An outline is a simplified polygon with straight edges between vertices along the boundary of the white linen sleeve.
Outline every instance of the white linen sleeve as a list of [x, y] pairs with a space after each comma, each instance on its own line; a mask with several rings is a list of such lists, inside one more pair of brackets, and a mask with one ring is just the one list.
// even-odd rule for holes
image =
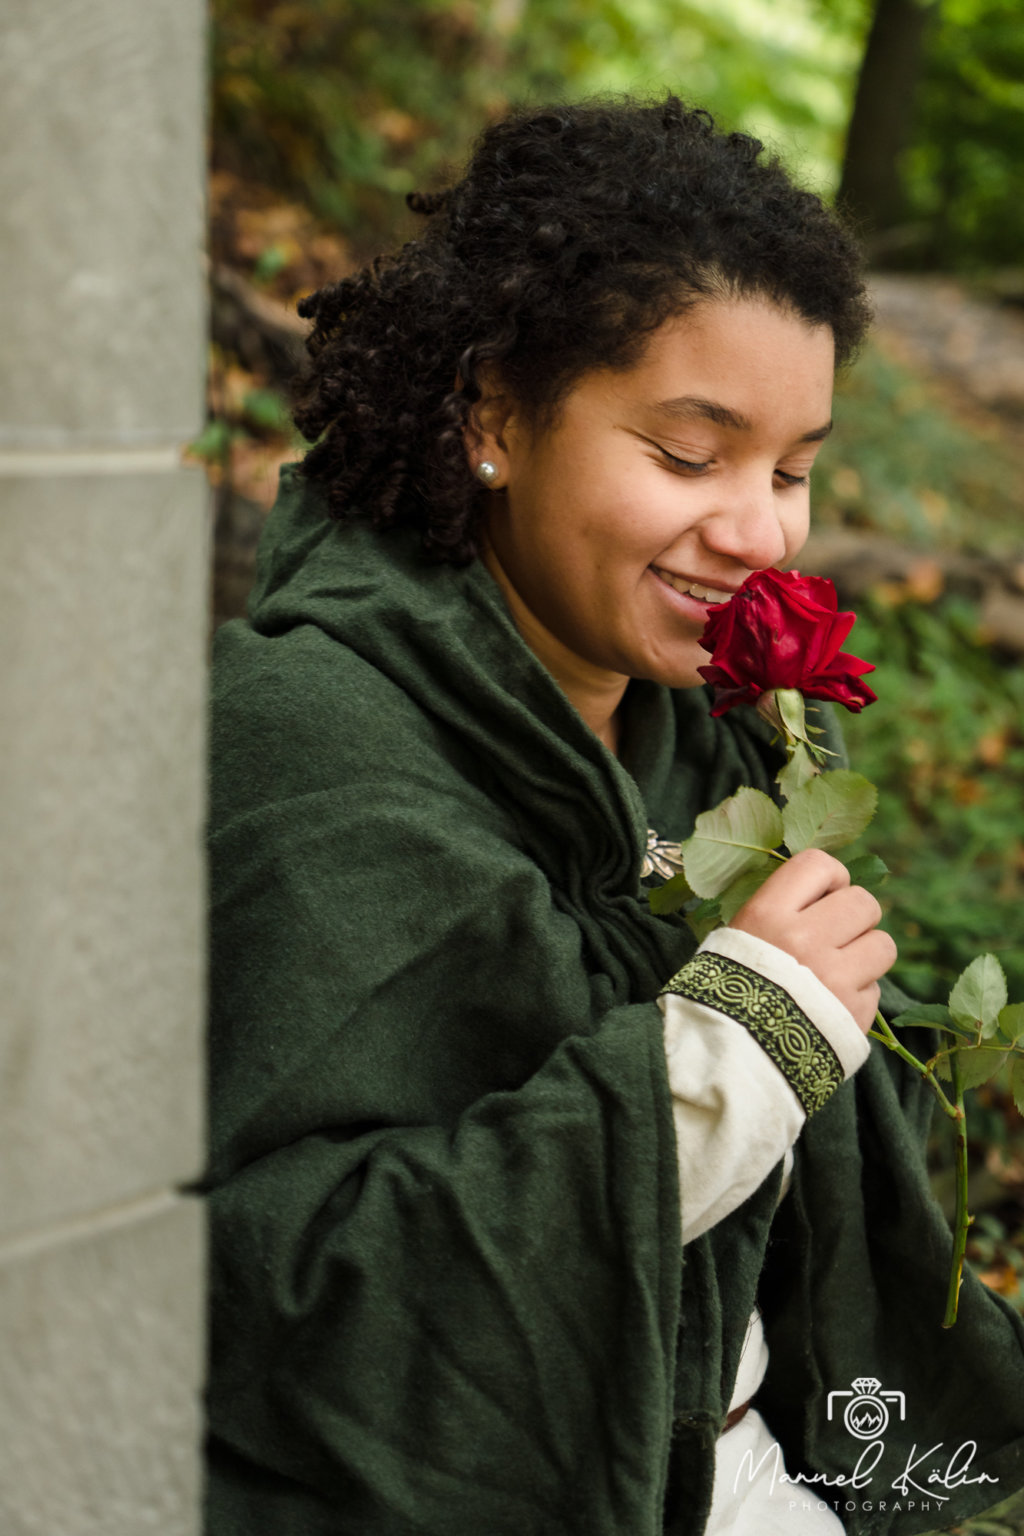
[[805, 1122], [868, 1057], [870, 1044], [844, 1005], [809, 970], [784, 951], [743, 931], [724, 927], [713, 932], [686, 966], [666, 985], [659, 1000], [665, 1019], [665, 1044], [679, 1162], [684, 1244], [707, 1230], [744, 1202], [795, 1143]]

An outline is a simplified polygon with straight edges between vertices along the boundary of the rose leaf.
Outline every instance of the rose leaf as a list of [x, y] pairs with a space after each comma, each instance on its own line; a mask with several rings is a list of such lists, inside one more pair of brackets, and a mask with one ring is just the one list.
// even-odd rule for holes
[[862, 775], [840, 768], [818, 776], [802, 788], [788, 803], [783, 812], [785, 842], [792, 854], [810, 848], [834, 850], [854, 841], [864, 830], [872, 819], [877, 803], [877, 789]]
[[686, 876], [695, 894], [707, 898], [717, 897], [741, 874], [747, 870], [766, 866], [771, 853], [782, 840], [783, 822], [778, 806], [763, 792], [745, 787], [713, 809], [698, 816], [693, 834], [682, 848]]
[[952, 1025], [948, 1009], [945, 1005], [935, 1004], [916, 1004], [890, 1020], [890, 1027], [895, 1030], [915, 1027], [940, 1028], [956, 1034], [961, 1038], [974, 1038], [970, 1036], [961, 1036], [958, 1026]]
[[649, 904], [651, 911], [657, 915], [671, 914], [679, 910], [694, 894], [684, 874], [680, 873], [671, 878], [659, 887], [652, 889], [649, 893]]
[[991, 1036], [998, 1026], [1000, 1011], [1007, 1006], [1008, 994], [1005, 973], [997, 958], [989, 953], [975, 958], [956, 981], [949, 997], [949, 1007], [954, 1020], [966, 1027], [980, 1030], [983, 1039]]
[[718, 898], [723, 922], [729, 923], [745, 902], [757, 892], [774, 870], [774, 861], [759, 868], [749, 869], [730, 885]]
[[1024, 1003], [1008, 1004], [1000, 1011], [998, 1019], [999, 1030], [1009, 1043], [1018, 1045], [1024, 1038]]
[[786, 799], [790, 799], [807, 783], [820, 774], [820, 769], [803, 743], [798, 743], [785, 766], [778, 774], [776, 780], [782, 794]]
[[1024, 1115], [1024, 1057], [1018, 1057], [1013, 1064], [1010, 1075], [1010, 1086], [1016, 1107], [1020, 1113]]
[[1006, 1061], [1007, 1054], [1005, 1050], [984, 1046], [957, 1049], [955, 1054], [959, 1072], [960, 1086], [965, 1090], [976, 1087], [990, 1079]]
[[890, 871], [882, 859], [872, 854], [863, 854], [844, 861], [849, 871], [852, 884], [859, 886], [877, 895], [888, 879]]
[[713, 931], [721, 925], [722, 921], [720, 907], [717, 900], [703, 900], [692, 910], [686, 914], [686, 920], [699, 944]]

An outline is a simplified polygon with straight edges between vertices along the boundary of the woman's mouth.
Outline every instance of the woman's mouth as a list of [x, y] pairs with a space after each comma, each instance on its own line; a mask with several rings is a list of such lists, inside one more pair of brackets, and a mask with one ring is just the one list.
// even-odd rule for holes
[[734, 594], [732, 590], [716, 589], [671, 573], [653, 565], [651, 568], [660, 580], [682, 595], [687, 596], [705, 606], [718, 605], [729, 601]]

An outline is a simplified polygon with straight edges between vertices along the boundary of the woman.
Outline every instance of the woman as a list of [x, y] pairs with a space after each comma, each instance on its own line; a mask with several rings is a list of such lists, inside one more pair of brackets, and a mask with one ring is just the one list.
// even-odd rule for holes
[[[1022, 1453], [1022, 1325], [969, 1280], [953, 1335], [938, 1332], [950, 1240], [922, 1166], [929, 1101], [889, 1055], [869, 1056], [866, 1034], [894, 953], [874, 902], [824, 853], [795, 858], [703, 946], [731, 982], [731, 1006], [708, 1004], [686, 924], [651, 914], [640, 884], [648, 842], [686, 838], [698, 813], [745, 783], [769, 789], [778, 763], [767, 729], [745, 709], [714, 720], [698, 672], [704, 620], [753, 570], [794, 560], [807, 533], [809, 470], [830, 428], [832, 376], [861, 340], [868, 314], [854, 246], [834, 218], [746, 139], [669, 100], [521, 113], [487, 131], [462, 182], [419, 208], [432, 216], [422, 242], [309, 300], [311, 376], [296, 419], [315, 447], [284, 479], [264, 540], [249, 622], [220, 632], [214, 690], [212, 1064], [213, 1313], [208, 1530], [215, 1536], [563, 1536], [838, 1529], [911, 1533], [995, 1503]], [[977, 1441], [970, 1468], [931, 1498], [893, 1487], [914, 1446], [949, 1455]], [[866, 1450], [833, 1410], [855, 1392], [901, 1392], [907, 1412]]]

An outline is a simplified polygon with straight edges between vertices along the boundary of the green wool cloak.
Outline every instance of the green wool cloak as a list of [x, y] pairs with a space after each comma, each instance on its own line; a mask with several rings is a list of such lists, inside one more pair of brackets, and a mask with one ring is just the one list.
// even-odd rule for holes
[[[213, 691], [211, 1148], [212, 1306], [208, 1536], [700, 1536], [710, 1499], [714, 1443], [723, 1423], [750, 1312], [760, 1291], [772, 1361], [758, 1402], [791, 1468], [849, 1478], [865, 1446], [841, 1422], [856, 1377], [905, 1394], [905, 1420], [892, 1411], [877, 1465], [840, 1514], [854, 1532], [911, 1534], [989, 1506], [1024, 1481], [1024, 1327], [1008, 1308], [968, 1277], [955, 1330], [940, 1330], [950, 1237], [928, 1189], [922, 1154], [928, 1095], [882, 1050], [809, 1122], [798, 1144], [792, 1189], [776, 1213], [780, 1169], [730, 1218], [681, 1250], [679, 1178], [657, 992], [694, 950], [683, 922], [651, 915], [638, 885], [646, 829], [681, 840], [699, 813], [745, 782], [769, 789], [777, 763], [759, 719], [743, 709], [713, 721], [705, 691], [631, 685], [623, 760], [609, 755], [521, 640], [487, 571], [428, 565], [411, 534], [329, 523], [319, 496], [289, 470], [263, 540], [250, 618], [218, 633]], [[965, 1482], [944, 1505], [890, 1487], [912, 1451], [940, 1448], [910, 1475], [919, 1484], [967, 1441], [978, 1442]]]

